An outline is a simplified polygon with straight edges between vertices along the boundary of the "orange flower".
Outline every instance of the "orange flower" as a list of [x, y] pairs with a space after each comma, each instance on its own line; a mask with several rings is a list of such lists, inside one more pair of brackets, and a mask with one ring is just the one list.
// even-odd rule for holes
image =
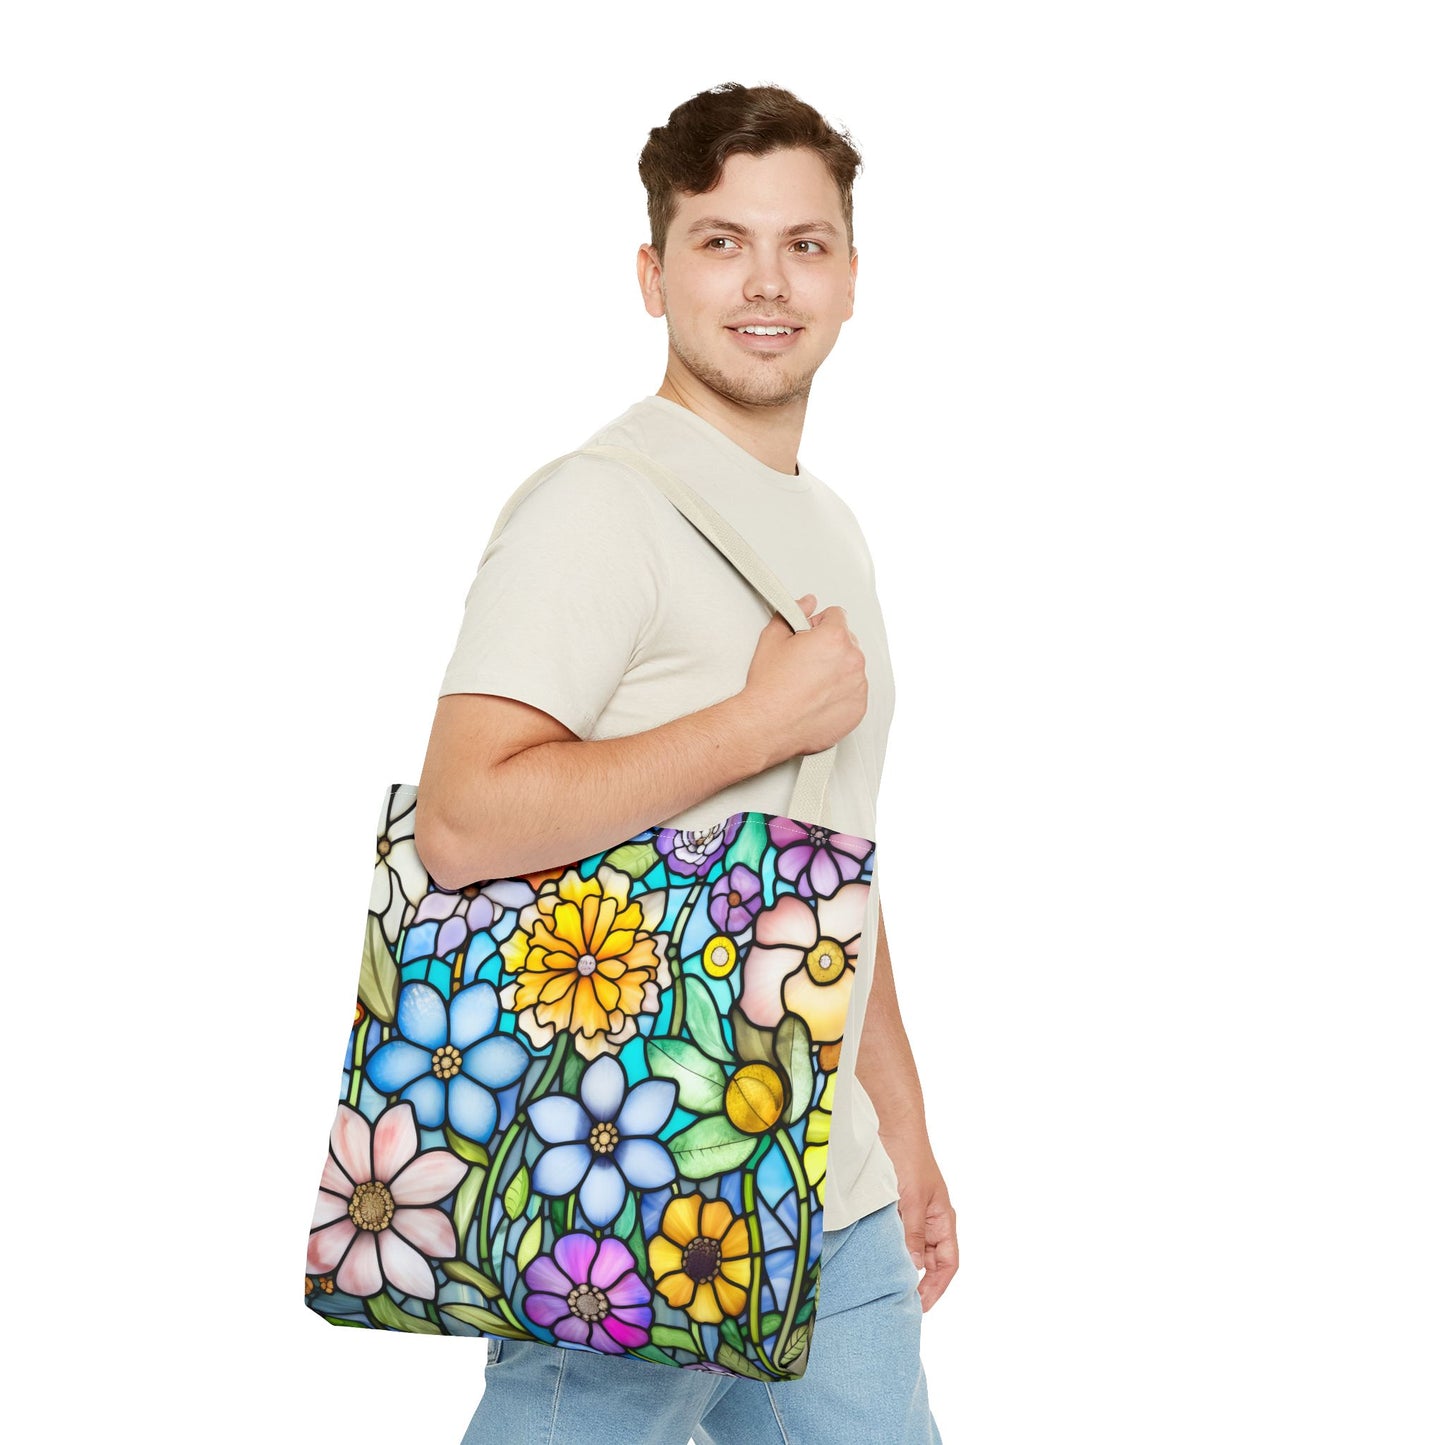
[[672, 981], [665, 954], [652, 934], [661, 921], [666, 896], [655, 891], [631, 899], [632, 878], [622, 871], [602, 863], [593, 877], [585, 879], [573, 868], [543, 884], [535, 902], [522, 910], [517, 931], [501, 945], [504, 970], [520, 976], [501, 990], [502, 1004], [517, 1013], [518, 1023], [539, 1050], [551, 1046], [560, 1031], [572, 1033], [578, 1053], [590, 1059], [619, 1048], [637, 1033], [637, 1016], [659, 1011], [661, 990]]
[[719, 1323], [725, 1314], [737, 1316], [746, 1308], [752, 1268], [746, 1222], [735, 1215], [724, 1199], [707, 1200], [699, 1192], [675, 1197], [666, 1207], [661, 1222], [662, 1232], [649, 1240], [648, 1259], [658, 1292], [675, 1308], [681, 1309], [698, 1322]]

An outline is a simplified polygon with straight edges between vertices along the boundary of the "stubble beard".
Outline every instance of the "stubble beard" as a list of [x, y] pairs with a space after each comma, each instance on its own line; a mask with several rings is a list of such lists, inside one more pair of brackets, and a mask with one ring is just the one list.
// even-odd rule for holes
[[781, 407], [809, 397], [815, 367], [802, 376], [790, 375], [784, 368], [784, 354], [763, 352], [753, 353], [767, 368], [755, 377], [732, 377], [702, 357], [682, 347], [669, 317], [667, 323], [670, 346], [684, 367], [706, 386], [735, 403], [748, 406]]

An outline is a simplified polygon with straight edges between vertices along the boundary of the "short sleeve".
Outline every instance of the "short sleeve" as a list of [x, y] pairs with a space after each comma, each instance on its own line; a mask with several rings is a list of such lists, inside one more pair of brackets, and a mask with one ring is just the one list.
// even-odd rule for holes
[[550, 713], [581, 738], [587, 738], [630, 665], [658, 613], [663, 592], [661, 570], [665, 561], [657, 534], [658, 504], [669, 505], [646, 479], [614, 461], [577, 456], [566, 461], [528, 493], [484, 553], [466, 598], [461, 628], [438, 695], [487, 692], [516, 699]]

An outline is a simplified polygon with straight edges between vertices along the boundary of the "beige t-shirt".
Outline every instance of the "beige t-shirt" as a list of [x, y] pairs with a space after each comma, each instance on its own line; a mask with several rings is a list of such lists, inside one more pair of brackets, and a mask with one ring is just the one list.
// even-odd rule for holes
[[[439, 694], [488, 693], [517, 699], [549, 713], [584, 740], [641, 733], [740, 693], [761, 631], [772, 614], [768, 604], [646, 478], [609, 458], [570, 459], [534, 488], [483, 555]], [[666, 399], [649, 395], [588, 440], [645, 452], [692, 486], [744, 536], [793, 598], [814, 592], [818, 610], [839, 604], [865, 655], [870, 702], [861, 724], [838, 742], [822, 823], [876, 843], [876, 803], [894, 701], [893, 679], [870, 553], [854, 515], [841, 499], [800, 464], [797, 476], [773, 471], [696, 414]], [[878, 1137], [876, 1113], [854, 1070], [872, 976], [878, 921], [880, 847], [837, 1072], [824, 1197], [824, 1228], [837, 1229], [898, 1198], [896, 1173]], [[800, 763], [794, 758], [734, 785], [657, 825], [693, 829], [751, 809], [786, 815]]]

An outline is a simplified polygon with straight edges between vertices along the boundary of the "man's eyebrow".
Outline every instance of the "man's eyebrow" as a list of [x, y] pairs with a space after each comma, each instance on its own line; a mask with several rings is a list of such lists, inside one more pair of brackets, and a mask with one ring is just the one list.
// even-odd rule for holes
[[[685, 234], [689, 236], [708, 231], [720, 231], [750, 237], [754, 234], [750, 227], [727, 219], [713, 216], [700, 219], [689, 227]], [[841, 232], [833, 224], [825, 220], [814, 220], [796, 224], [785, 229], [781, 234], [787, 238], [808, 234], [822, 234], [837, 238]]]

